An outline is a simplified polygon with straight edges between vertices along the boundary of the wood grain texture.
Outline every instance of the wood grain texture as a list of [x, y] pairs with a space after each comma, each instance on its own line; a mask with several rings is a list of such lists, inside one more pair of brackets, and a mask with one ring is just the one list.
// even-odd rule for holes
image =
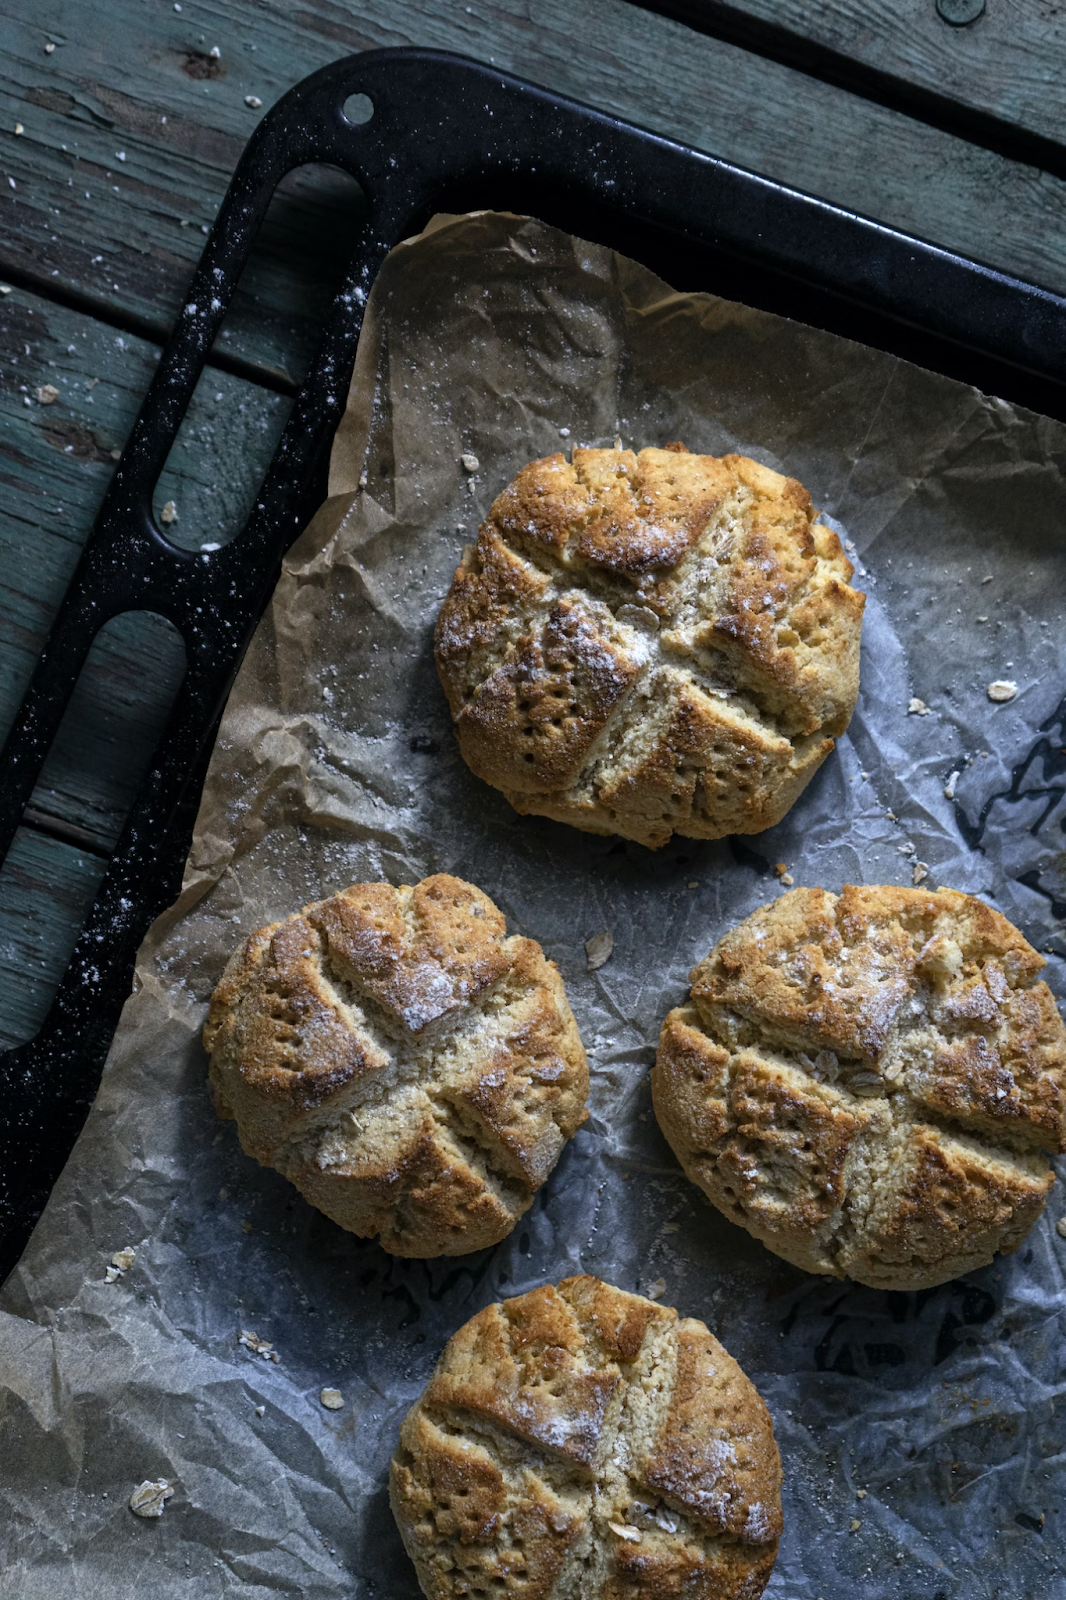
[[106, 866], [106, 860], [25, 828], [19, 831], [0, 872], [0, 1050], [32, 1037], [42, 1022]]
[[[158, 347], [21, 289], [0, 297], [0, 738], [6, 733], [84, 542], [158, 357]], [[31, 1037], [43, 1018], [158, 737], [183, 668], [183, 649], [171, 625], [148, 613], [127, 613], [100, 630], [26, 814], [53, 837], [24, 828], [0, 872], [0, 1047]], [[180, 515], [170, 534], [187, 546], [223, 541], [241, 526], [291, 404], [285, 397], [216, 370], [205, 374], [156, 491], [156, 508], [173, 499]], [[47, 384], [58, 390], [58, 399], [43, 405], [34, 396]]]
[[837, 0], [813, 6], [794, 0], [678, 0], [675, 6], [668, 1], [662, 9], [713, 29], [723, 22], [734, 24], [734, 37], [756, 40], [758, 26], [779, 30], [832, 53], [848, 64], [854, 82], [863, 67], [896, 81], [905, 100], [907, 88], [950, 101], [960, 113], [964, 108], [1061, 145], [1066, 135], [1066, 74], [1062, 71], [1066, 43], [1066, 15], [1056, 0], [992, 0], [975, 23], [957, 28], [942, 20], [931, 0]]
[[[64, 287], [160, 331], [172, 320], [203, 238], [255, 116], [243, 102], [250, 92], [269, 104], [303, 74], [354, 50], [412, 43], [464, 52], [892, 224], [1053, 287], [1066, 287], [1066, 266], [1059, 240], [1066, 184], [1028, 168], [618, 0], [588, 0], [578, 9], [554, 0], [479, 0], [478, 5], [411, 0], [397, 12], [370, 0], [200, 0], [177, 13], [161, 0], [112, 0], [106, 10], [66, 0], [45, 0], [31, 21], [7, 16], [0, 25], [0, 265]], [[226, 348], [275, 372], [296, 370], [305, 357], [313, 311], [321, 304], [322, 276], [302, 290], [287, 278], [274, 246], [228, 320]], [[302, 214], [316, 241], [312, 260], [336, 237], [341, 205], [320, 231]], [[64, 41], [50, 58], [42, 52], [46, 35]], [[287, 216], [290, 241], [302, 232], [301, 219]], [[297, 352], [283, 349], [287, 329]]]
[[[0, 267], [79, 296], [86, 305], [121, 311], [128, 327], [160, 339], [169, 328], [235, 164], [258, 117], [243, 101], [253, 87], [267, 103], [310, 68], [303, 59], [290, 63], [279, 52], [262, 86], [257, 51], [245, 26], [238, 41], [216, 15], [207, 25], [228, 44], [224, 61], [216, 62], [192, 6], [182, 16], [158, 1], [126, 0], [117, 7], [54, 2], [32, 16], [27, 8], [0, 19], [0, 219]], [[313, 348], [323, 307], [350, 251], [361, 211], [357, 187], [341, 173], [316, 169], [291, 175], [280, 191], [219, 341], [220, 349], [254, 359], [266, 371], [297, 382]], [[43, 54], [45, 39], [59, 41], [53, 56]]]
[[[156, 347], [17, 288], [0, 300], [0, 737], [5, 735], [86, 538], [114, 466], [112, 458], [128, 432], [158, 357]], [[87, 842], [104, 851], [112, 846], [159, 727], [161, 696], [170, 694], [176, 675], [169, 624], [139, 614], [115, 621], [97, 641], [32, 803], [41, 811], [84, 830]], [[157, 507], [173, 499], [180, 518], [169, 530], [184, 545], [223, 542], [239, 528], [274, 448], [290, 404], [286, 398], [216, 370], [202, 380], [156, 492]], [[58, 399], [45, 406], [34, 397], [47, 384], [58, 390]]]
[[179, 634], [167, 620], [151, 612], [129, 612], [111, 620], [98, 632], [74, 689], [63, 720], [30, 801], [31, 813], [52, 831], [96, 851], [110, 851], [117, 842], [128, 810], [139, 791], [185, 669], [185, 651]]
[[[178, 13], [170, 0], [45, 0], [0, 14], [0, 272], [17, 280], [0, 310], [0, 731], [6, 728], [83, 542], [137, 405], [239, 153], [258, 116], [244, 97], [271, 103], [301, 76], [352, 51], [408, 43], [460, 51], [829, 199], [1053, 287], [1066, 288], [1062, 243], [1063, 183], [620, 0], [589, 0], [579, 9], [554, 0], [407, 0], [402, 10], [374, 0], [189, 0]], [[737, 0], [736, 8], [868, 61], [1059, 137], [1063, 89], [1054, 46], [1062, 25], [1046, 1], [999, 0], [979, 26], [957, 33], [936, 21], [931, 0], [896, 10], [841, 0], [810, 13], [791, 0]], [[33, 802], [44, 823], [107, 853], [169, 692], [161, 623], [123, 618], [100, 642]], [[336, 174], [295, 174], [278, 200], [228, 318], [219, 347], [275, 384], [296, 382], [308, 359], [324, 304], [359, 224], [359, 205]], [[156, 501], [176, 500], [183, 543], [214, 541], [236, 525], [281, 427], [283, 402], [229, 375], [209, 371]], [[49, 983], [62, 970], [98, 856], [28, 834], [6, 868], [23, 872], [24, 898], [0, 884], [0, 976], [11, 951], [0, 1026], [24, 1037], [43, 1010], [40, 944], [50, 948]], [[96, 311], [114, 326], [37, 298], [32, 287]], [[55, 383], [61, 398], [43, 408], [32, 397], [42, 383]]]

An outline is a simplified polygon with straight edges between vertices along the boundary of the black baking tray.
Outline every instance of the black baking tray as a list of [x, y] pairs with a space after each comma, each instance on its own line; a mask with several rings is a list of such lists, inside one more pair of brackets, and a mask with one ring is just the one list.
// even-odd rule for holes
[[[498, 209], [528, 214], [637, 258], [679, 289], [711, 291], [863, 341], [1066, 421], [1066, 299], [459, 56], [406, 48], [351, 56], [302, 80], [264, 117], [245, 150], [0, 760], [0, 850], [6, 855], [95, 634], [107, 620], [129, 609], [158, 611], [178, 627], [186, 647], [187, 673], [51, 1010], [35, 1039], [0, 1056], [0, 1278], [14, 1265], [83, 1124], [131, 978], [136, 951], [152, 919], [175, 898], [218, 721], [237, 668], [275, 584], [283, 555], [324, 496], [329, 449], [345, 403], [367, 294], [387, 252], [438, 212]], [[275, 189], [289, 170], [310, 163], [328, 163], [353, 175], [366, 195], [366, 219], [349, 269], [251, 515], [237, 537], [209, 557], [173, 546], [153, 521], [152, 494]]]

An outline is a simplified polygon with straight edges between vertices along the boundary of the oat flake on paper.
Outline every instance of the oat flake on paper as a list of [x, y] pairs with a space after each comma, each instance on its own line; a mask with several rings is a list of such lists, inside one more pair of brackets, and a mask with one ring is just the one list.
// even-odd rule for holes
[[[448, 1335], [487, 1301], [584, 1269], [703, 1317], [757, 1383], [772, 1410], [785, 1464], [785, 1538], [768, 1593], [778, 1600], [1013, 1600], [1022, 1594], [1066, 1598], [1061, 1568], [1063, 1264], [1059, 1195], [1018, 1255], [934, 1292], [896, 1297], [798, 1273], [723, 1220], [681, 1176], [651, 1117], [647, 1076], [662, 1015], [685, 994], [687, 970], [727, 927], [779, 892], [778, 861], [798, 883], [910, 882], [917, 859], [938, 883], [986, 893], [1041, 947], [1062, 950], [1063, 856], [1064, 428], [857, 345], [710, 297], [676, 294], [637, 265], [521, 218], [444, 218], [390, 256], [371, 295], [352, 396], [334, 448], [329, 501], [293, 550], [231, 697], [210, 772], [180, 904], [152, 929], [89, 1122], [24, 1257], [0, 1298], [0, 1576], [26, 1600], [109, 1600], [131, 1582], [155, 1597], [411, 1597], [418, 1591], [387, 1507], [384, 1476], [397, 1429]], [[460, 762], [432, 665], [431, 626], [462, 547], [498, 490], [529, 457], [616, 437], [635, 446], [681, 438], [694, 451], [740, 450], [799, 477], [849, 540], [868, 601], [860, 701], [850, 732], [783, 823], [763, 836], [707, 844], [677, 839], [658, 853], [517, 815]], [[209, 992], [241, 934], [360, 878], [409, 881], [442, 868], [473, 879], [560, 964], [591, 1059], [592, 1115], [511, 1237], [492, 1251], [432, 1263], [394, 1260], [311, 1211], [281, 1176], [254, 1166], [210, 1108], [199, 1033]], [[134, 1477], [181, 1485], [165, 1516], [146, 1524], [125, 1509]], [[145, 1240], [119, 1290], [103, 1283], [100, 1265], [124, 1238]], [[988, 703], [989, 661], [1010, 663], [1018, 698]], [[611, 961], [590, 973], [583, 941], [597, 928], [613, 932]], [[285, 1353], [281, 1363], [251, 1358], [238, 1329]], [[335, 1384], [346, 1403], [331, 1415], [318, 1397]]]

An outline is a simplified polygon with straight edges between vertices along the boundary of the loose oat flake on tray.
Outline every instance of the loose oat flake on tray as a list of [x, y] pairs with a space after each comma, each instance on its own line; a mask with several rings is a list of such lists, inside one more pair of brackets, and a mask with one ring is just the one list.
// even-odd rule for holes
[[[794, 886], [911, 885], [913, 878], [983, 896], [1050, 959], [1044, 976], [1063, 995], [1063, 868], [1063, 427], [854, 343], [706, 295], [675, 292], [639, 265], [524, 218], [488, 214], [440, 219], [388, 257], [371, 295], [348, 408], [334, 446], [329, 500], [292, 550], [233, 691], [210, 768], [181, 899], [151, 930], [90, 1118], [23, 1259], [0, 1295], [0, 1586], [26, 1600], [107, 1600], [133, 1582], [152, 1596], [415, 1600], [418, 1584], [387, 1505], [387, 1471], [401, 1425], [450, 1336], [485, 1306], [585, 1272], [703, 1322], [750, 1377], [770, 1408], [784, 1465], [783, 1538], [767, 1593], [775, 1600], [1066, 1597], [1056, 1546], [1062, 1489], [1063, 1200], [1059, 1184], [1021, 1251], [930, 1291], [899, 1294], [816, 1277], [782, 1261], [719, 1215], [683, 1175], [651, 1116], [649, 1074], [662, 1017], [686, 997], [689, 970], [732, 925]], [[433, 625], [461, 555], [497, 494], [528, 461], [578, 447], [611, 448], [617, 435], [633, 450], [679, 440], [703, 455], [741, 454], [800, 481], [843, 544], [867, 598], [858, 706], [847, 732], [783, 821], [766, 833], [706, 842], [676, 837], [658, 851], [516, 812], [461, 761], [432, 661]], [[559, 966], [589, 1055], [592, 1113], [509, 1238], [466, 1259], [400, 1260], [341, 1231], [248, 1157], [212, 1110], [200, 1037], [210, 993], [240, 938], [354, 882], [413, 883], [440, 871], [474, 882]], [[164, 1483], [174, 1491], [161, 1518], [130, 1515], [131, 1485]], [[109, 1286], [101, 1264], [135, 1240], [136, 1266]], [[610, 960], [590, 960], [585, 941], [610, 933]], [[237, 1339], [243, 1329], [284, 1359], [266, 1360]], [[1009, 700], [989, 700], [991, 682], [1017, 688]]]

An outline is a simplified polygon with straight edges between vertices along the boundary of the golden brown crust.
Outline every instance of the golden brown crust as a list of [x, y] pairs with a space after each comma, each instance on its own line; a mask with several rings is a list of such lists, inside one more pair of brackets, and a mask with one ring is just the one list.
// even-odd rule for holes
[[1045, 962], [1003, 916], [975, 898], [947, 890], [846, 886], [839, 897], [819, 888], [792, 890], [733, 928], [691, 973], [692, 1001], [667, 1015], [652, 1079], [655, 1114], [686, 1172], [725, 1214], [796, 1265], [886, 1288], [921, 1288], [941, 1283], [1016, 1248], [1043, 1208], [1053, 1176], [1043, 1151], [1066, 1151], [1066, 1030], [1047, 985], [1037, 979]]
[[781, 1465], [768, 1412], [748, 1379], [701, 1323], [585, 1275], [484, 1308], [451, 1338], [425, 1391], [406, 1417], [389, 1477], [393, 1510], [425, 1594], [433, 1599], [514, 1589], [530, 1600], [656, 1600], [696, 1596], [708, 1600], [758, 1600], [772, 1570], [781, 1528]]
[[798, 483], [741, 456], [700, 457], [676, 443], [662, 450], [574, 450], [572, 463], [559, 454], [530, 463], [496, 499], [473, 547], [465, 551], [438, 619], [435, 654], [463, 755], [475, 773], [501, 790], [519, 811], [554, 817], [593, 832], [618, 833], [656, 848], [675, 831], [697, 838], [758, 831], [781, 819], [848, 724], [858, 689], [858, 652], [864, 596], [849, 586], [853, 570], [833, 532], [816, 522], [809, 494]]
[[408, 1257], [466, 1253], [496, 1242], [511, 1230], [587, 1113], [588, 1072], [585, 1055], [558, 971], [532, 939], [506, 936], [503, 914], [478, 888], [444, 873], [410, 887], [355, 885], [251, 936], [231, 960], [213, 996], [204, 1035], [218, 1112], [236, 1119], [243, 1149], [288, 1176], [310, 1202], [357, 1235], [379, 1235], [383, 1248]]

